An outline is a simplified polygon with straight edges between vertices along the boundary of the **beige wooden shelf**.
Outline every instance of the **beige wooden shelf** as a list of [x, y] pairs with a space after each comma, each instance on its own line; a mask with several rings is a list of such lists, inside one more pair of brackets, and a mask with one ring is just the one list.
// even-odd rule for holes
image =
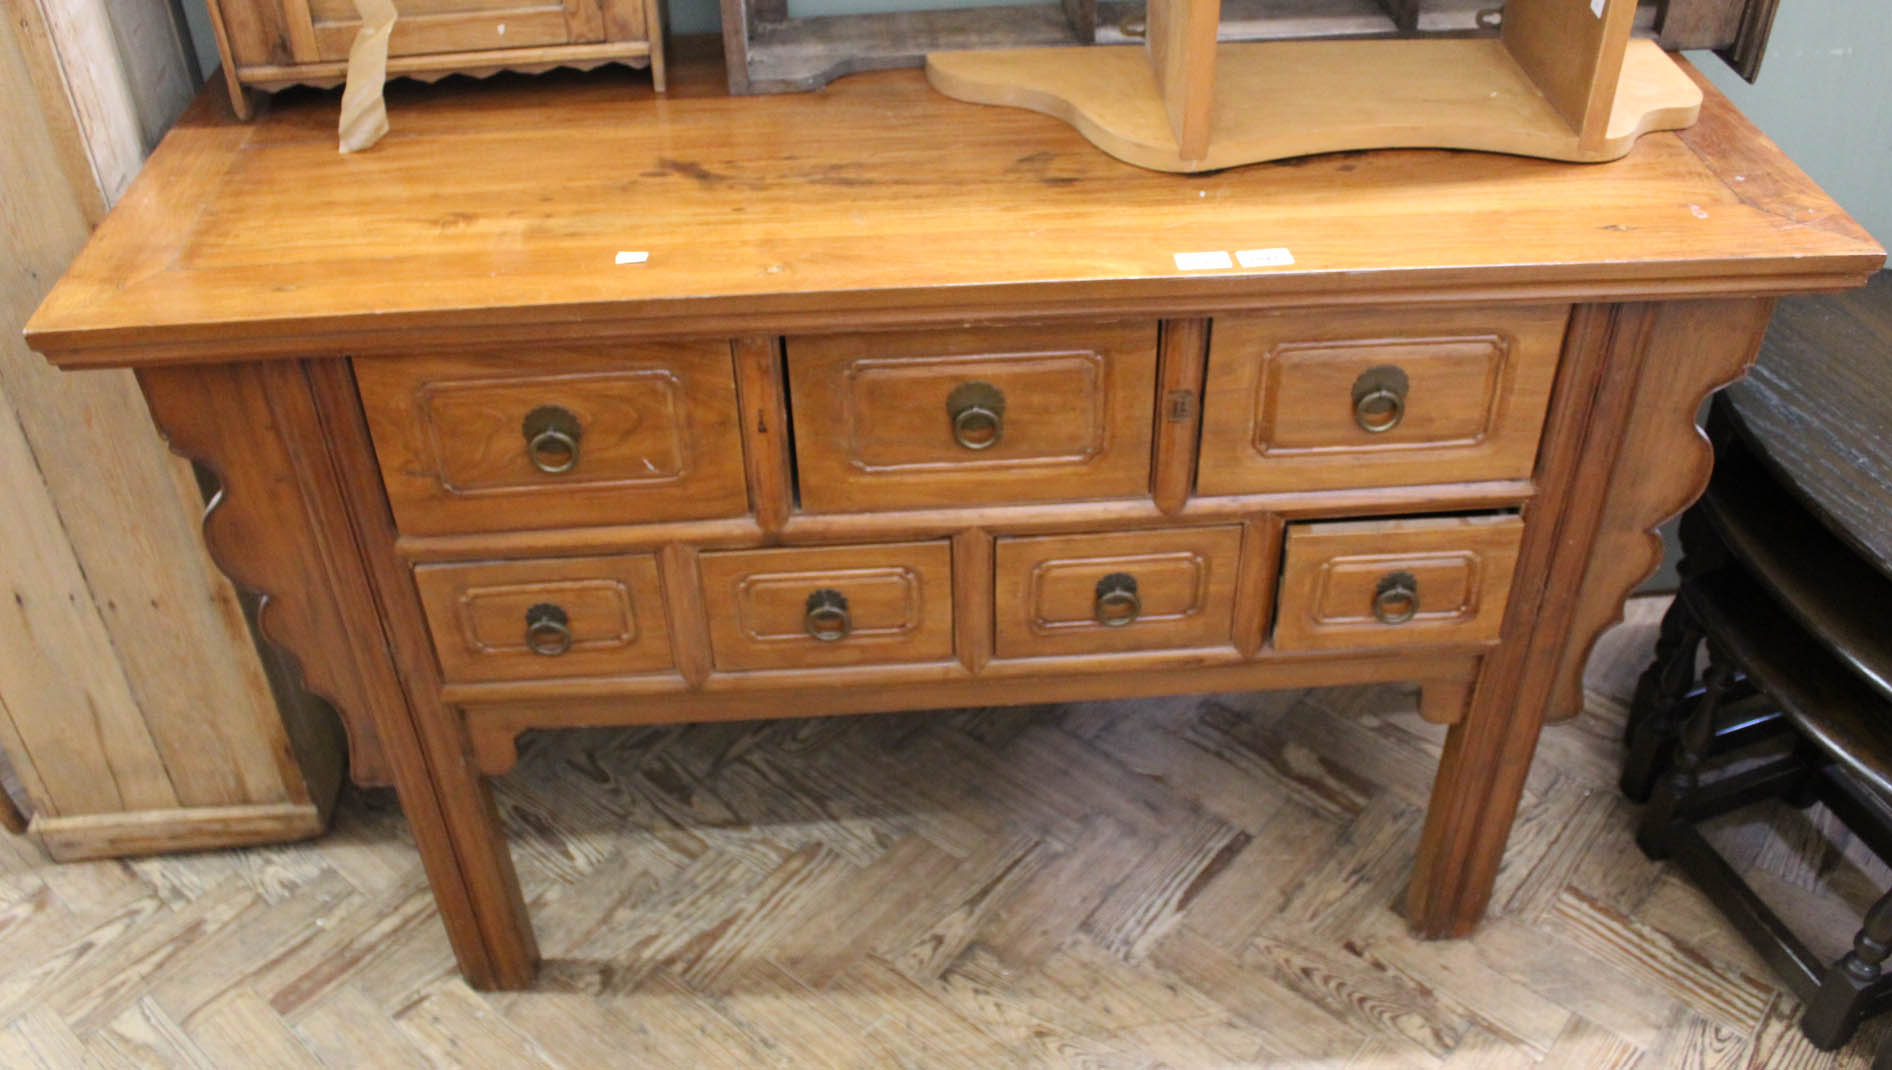
[[1064, 119], [1105, 152], [1132, 164], [1161, 171], [1194, 172], [1324, 152], [1386, 148], [1469, 149], [1581, 162], [1620, 159], [1645, 132], [1690, 126], [1700, 114], [1701, 90], [1655, 42], [1632, 38], [1634, 0], [1593, 5], [1587, 0], [1514, 0], [1500, 35], [1491, 37], [1243, 42], [1217, 42], [1220, 8], [1214, 0], [1156, 0], [1150, 7], [1148, 46], [935, 52], [927, 57], [927, 76], [936, 90], [962, 101], [1027, 108]]
[[1496, 39], [1399, 40], [1224, 43], [1217, 48], [1218, 91], [1207, 155], [1198, 160], [1182, 160], [1148, 63], [1139, 48], [1066, 49], [1019, 64], [1019, 50], [946, 53], [930, 56], [926, 74], [934, 88], [959, 100], [1026, 107], [1068, 121], [1102, 150], [1131, 164], [1162, 171], [1205, 171], [1265, 160], [1353, 149], [1412, 147], [1467, 149], [1585, 162], [1619, 159], [1644, 132], [1690, 126], [1700, 112], [1701, 91], [1653, 41], [1631, 41], [1606, 133], [1597, 145], [1586, 147]]

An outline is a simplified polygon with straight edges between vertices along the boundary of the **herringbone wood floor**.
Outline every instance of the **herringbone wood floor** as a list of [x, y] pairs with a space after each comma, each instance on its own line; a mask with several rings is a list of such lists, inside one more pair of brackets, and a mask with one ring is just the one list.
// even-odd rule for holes
[[[1640, 603], [1593, 664], [1590, 711], [1545, 736], [1489, 923], [1469, 942], [1414, 942], [1394, 910], [1414, 850], [1441, 733], [1417, 719], [1411, 691], [1380, 688], [561, 735], [538, 738], [499, 790], [547, 962], [537, 992], [486, 996], [460, 983], [399, 812], [385, 793], [349, 794], [328, 838], [310, 845], [128, 862], [51, 866], [29, 842], [0, 836], [0, 1065], [854, 1067], [1821, 1067], [1862, 1065], [1883, 1029], [1872, 1025], [1840, 1056], [1814, 1052], [1793, 1028], [1798, 1009], [1701, 896], [1632, 846], [1633, 810], [1612, 789], [1623, 697], [1645, 658], [1658, 603]], [[1730, 820], [1718, 840], [1797, 916], [1824, 919], [1825, 949], [1838, 952], [1885, 873], [1821, 817], [1785, 809]]]

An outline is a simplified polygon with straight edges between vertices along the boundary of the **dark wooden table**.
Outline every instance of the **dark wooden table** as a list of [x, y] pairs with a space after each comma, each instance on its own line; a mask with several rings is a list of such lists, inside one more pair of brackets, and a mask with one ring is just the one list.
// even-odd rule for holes
[[1758, 361], [1748, 379], [1727, 391], [1744, 439], [1829, 529], [1884, 574], [1892, 575], [1892, 272], [1879, 272], [1865, 289], [1842, 294], [1789, 298], [1780, 303]]
[[[1818, 1048], [1844, 1044], [1861, 1021], [1892, 1003], [1885, 963], [1892, 944], [1892, 892], [1869, 909], [1849, 955], [1822, 962], [1695, 828], [1707, 819], [1765, 799], [1823, 803], [1881, 859], [1892, 858], [1892, 650], [1882, 618], [1892, 594], [1892, 446], [1885, 438], [1892, 401], [1892, 276], [1882, 272], [1857, 294], [1782, 301], [1751, 378], [1715, 402], [1708, 428], [1717, 445], [1716, 469], [1706, 495], [1682, 520], [1684, 582], [1631, 711], [1624, 791], [1651, 800], [1637, 837], [1651, 857], [1671, 858], [1697, 883], [1807, 1006], [1801, 1028]], [[1697, 685], [1697, 650], [1705, 641], [1710, 657]], [[1890, 1044], [1877, 1065], [1892, 1064]]]

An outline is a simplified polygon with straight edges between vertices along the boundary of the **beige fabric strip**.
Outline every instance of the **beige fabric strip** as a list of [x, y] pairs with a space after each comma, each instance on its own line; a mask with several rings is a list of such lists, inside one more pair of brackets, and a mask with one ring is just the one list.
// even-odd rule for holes
[[367, 149], [379, 141], [389, 128], [383, 90], [385, 82], [390, 36], [397, 14], [392, 0], [353, 0], [363, 23], [351, 46], [338, 128], [340, 152], [347, 153]]

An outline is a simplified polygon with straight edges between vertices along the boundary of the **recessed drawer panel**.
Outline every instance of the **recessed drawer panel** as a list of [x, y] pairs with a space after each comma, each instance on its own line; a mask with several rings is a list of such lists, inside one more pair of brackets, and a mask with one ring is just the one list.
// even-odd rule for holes
[[1154, 322], [1127, 325], [1032, 327], [884, 333], [789, 339], [788, 360], [802, 503], [806, 510], [832, 512], [1139, 496], [1149, 492], [1157, 333]]
[[651, 554], [623, 555], [532, 561], [420, 565], [415, 576], [444, 678], [450, 682], [630, 674], [663, 671], [673, 663], [658, 569]]
[[1567, 306], [1433, 311], [1329, 311], [1218, 317], [1213, 323], [1197, 490], [1204, 495], [1276, 492], [1523, 478], [1531, 474], [1568, 316]]
[[1313, 651], [1428, 644], [1485, 644], [1499, 637], [1524, 523], [1517, 516], [1470, 517], [1293, 524], [1288, 529], [1273, 646], [1282, 651]]
[[[642, 40], [647, 34], [641, 0], [395, 0], [398, 16], [390, 32], [388, 54], [398, 56], [581, 44], [607, 41]], [[363, 22], [353, 0], [306, 0], [308, 24], [319, 60], [344, 61]]]
[[951, 554], [948, 542], [939, 542], [707, 552], [699, 556], [715, 668], [730, 671], [946, 660], [953, 655]]
[[411, 534], [440, 534], [737, 516], [748, 510], [731, 357], [727, 343], [691, 341], [470, 356], [360, 358], [355, 363], [357, 380], [398, 526]]
[[1004, 658], [1221, 646], [1231, 644], [1231, 624], [1242, 529], [1234, 525], [1158, 531], [1000, 538], [995, 548], [996, 655]]

